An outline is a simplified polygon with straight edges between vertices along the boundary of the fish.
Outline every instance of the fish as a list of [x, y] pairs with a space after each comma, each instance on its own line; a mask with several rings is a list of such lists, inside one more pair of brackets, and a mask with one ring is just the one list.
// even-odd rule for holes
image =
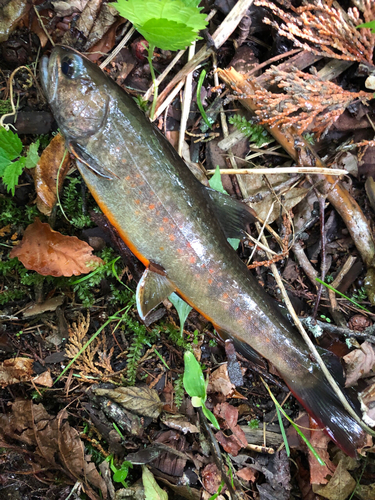
[[[212, 323], [221, 337], [232, 339], [237, 350], [252, 360], [258, 361], [263, 358], [271, 362], [299, 402], [340, 448], [350, 456], [355, 456], [357, 448], [363, 444], [366, 434], [358, 423], [343, 407], [297, 330], [281, 313], [269, 295], [264, 291], [228, 242], [228, 238], [243, 237], [246, 225], [254, 221], [254, 213], [245, 203], [208, 188], [199, 182], [162, 133], [150, 122], [131, 97], [97, 66], [74, 49], [62, 45], [54, 47], [49, 57], [43, 56], [40, 66], [40, 76], [43, 89], [68, 149], [77, 158], [77, 166], [94, 199], [130, 249], [146, 268], [137, 286], [136, 301], [139, 315], [143, 319], [173, 292], [177, 294]], [[337, 359], [329, 364], [338, 379], [343, 383], [342, 367]]]

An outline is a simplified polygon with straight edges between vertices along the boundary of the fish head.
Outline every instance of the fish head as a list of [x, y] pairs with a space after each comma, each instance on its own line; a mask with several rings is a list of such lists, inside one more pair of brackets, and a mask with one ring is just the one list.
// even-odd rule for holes
[[108, 111], [110, 99], [108, 89], [108, 80], [99, 67], [76, 51], [66, 46], [55, 46], [49, 57], [43, 56], [40, 65], [40, 76], [43, 89], [61, 131], [68, 142], [72, 140], [83, 140], [97, 133], [104, 125]]

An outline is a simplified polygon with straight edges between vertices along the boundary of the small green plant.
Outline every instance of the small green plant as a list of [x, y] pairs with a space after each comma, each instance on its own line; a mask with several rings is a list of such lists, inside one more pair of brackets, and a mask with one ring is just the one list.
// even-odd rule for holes
[[109, 455], [106, 459], [109, 463], [111, 469], [113, 473], [113, 481], [119, 483], [121, 483], [124, 488], [128, 488], [128, 484], [125, 481], [128, 475], [129, 471], [129, 469], [133, 467], [132, 463], [128, 461], [124, 461], [121, 465], [119, 469], [115, 466], [114, 462], [114, 458], [113, 455]]
[[286, 413], [277, 400], [270, 389], [267, 383], [266, 383], [261, 376], [261, 379], [263, 383], [275, 405], [280, 427], [286, 450], [288, 458], [290, 456], [290, 452], [289, 445], [287, 439], [283, 422], [281, 416], [281, 414], [288, 420], [301, 438], [305, 443], [312, 453], [320, 465], [325, 466], [325, 462], [319, 455], [306, 437], [299, 428], [293, 421]]
[[200, 365], [191, 351], [186, 351], [184, 355], [184, 362], [185, 366], [183, 378], [183, 382], [185, 390], [192, 399], [192, 405], [197, 408], [202, 408], [203, 413], [208, 420], [213, 424], [215, 428], [219, 430], [220, 428], [216, 418], [211, 411], [207, 408], [205, 404], [207, 397], [207, 391], [208, 379], [205, 381], [202, 370]]
[[250, 429], [258, 429], [259, 427], [259, 419], [255, 418], [256, 419], [250, 419], [252, 420], [248, 421], [248, 425]]
[[222, 480], [216, 493], [211, 496], [208, 500], [216, 500], [216, 499], [220, 494], [225, 484], [225, 482], [226, 481]]
[[367, 299], [368, 298], [367, 295], [366, 289], [363, 287], [361, 287], [353, 293], [351, 298], [357, 302], [361, 302]]
[[173, 292], [168, 298], [172, 303], [176, 309], [179, 317], [180, 323], [180, 333], [181, 337], [183, 337], [184, 325], [187, 318], [189, 314], [192, 309], [192, 307], [190, 306], [182, 299], [175, 293]]
[[183, 402], [184, 398], [183, 376], [181, 375], [180, 374], [174, 382], [174, 402], [178, 409], [179, 408], [180, 408]]
[[255, 146], [259, 148], [273, 140], [265, 128], [248, 120], [244, 116], [236, 115], [231, 116], [228, 121], [232, 124], [239, 130], [248, 137], [250, 142], [255, 144]]
[[369, 28], [371, 31], [371, 33], [375, 34], [375, 20], [371, 20], [373, 21], [366, 22], [356, 26], [357, 30], [359, 28]]
[[109, 4], [118, 10], [120, 14], [134, 24], [134, 26], [148, 42], [148, 59], [152, 78], [154, 85], [154, 98], [150, 115], [153, 119], [158, 94], [157, 89], [155, 74], [152, 62], [154, 50], [157, 47], [163, 50], [179, 50], [184, 49], [194, 41], [200, 38], [197, 33], [206, 27], [205, 14], [201, 13], [199, 6], [200, 0], [118, 0], [118, 3]]
[[78, 190], [82, 182], [81, 178], [67, 176], [64, 188], [63, 196], [61, 202], [61, 208], [71, 224], [77, 228], [80, 229], [91, 227], [93, 224], [89, 216], [83, 213], [83, 200], [81, 195]]
[[315, 278], [318, 283], [322, 284], [339, 295], [352, 303], [357, 307], [371, 314], [372, 313], [365, 308], [366, 307], [361, 306], [358, 302], [347, 296], [330, 285], [326, 283], [318, 278]]
[[39, 159], [38, 152], [39, 144], [39, 140], [29, 146], [26, 156], [21, 156], [23, 145], [18, 135], [10, 130], [6, 130], [4, 127], [0, 127], [0, 177], [8, 191], [14, 196], [16, 187], [20, 176], [25, 168], [34, 168]]
[[[229, 196], [227, 192], [224, 188], [222, 183], [220, 170], [219, 166], [216, 166], [215, 172], [214, 174], [209, 181], [209, 186], [213, 189], [224, 194]], [[235, 251], [238, 247], [240, 242], [240, 239], [236, 238], [227, 238], [228, 241]]]
[[328, 317], [322, 314], [321, 313], [320, 318], [324, 320], [328, 323], [331, 323], [331, 319]]
[[201, 99], [201, 91], [205, 76], [206, 76], [206, 70], [203, 70], [200, 75], [197, 86], [197, 103], [198, 107], [203, 119], [205, 122], [208, 128], [212, 128], [213, 123], [212, 119], [208, 117], [203, 107]]

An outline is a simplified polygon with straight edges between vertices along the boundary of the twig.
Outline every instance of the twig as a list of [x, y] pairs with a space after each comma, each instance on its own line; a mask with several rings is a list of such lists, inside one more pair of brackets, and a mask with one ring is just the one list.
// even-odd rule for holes
[[[184, 91], [183, 96], [181, 116], [179, 136], [178, 145], [178, 154], [182, 157], [182, 151], [183, 145], [185, 138], [185, 133], [186, 129], [187, 121], [189, 117], [192, 95], [192, 87], [193, 73], [191, 72], [186, 78]], [[189, 47], [188, 56], [188, 60], [191, 60], [194, 55], [195, 51], [196, 44], [194, 41]]]
[[[330, 323], [323, 322], [319, 320], [316, 320], [316, 325], [320, 328], [330, 333], [335, 334], [342, 336], [348, 337], [352, 337], [368, 341], [369, 342], [375, 344], [375, 339], [374, 335], [375, 331], [375, 324], [367, 328], [362, 332], [349, 329], [349, 328], [337, 326]], [[301, 322], [308, 325], [309, 321], [309, 318], [300, 318]]]
[[[281, 293], [282, 297], [287, 308], [293, 319], [295, 324], [320, 367], [325, 376], [339, 400], [345, 409], [350, 415], [360, 426], [364, 430], [371, 435], [375, 437], [375, 431], [368, 427], [356, 413], [348, 402], [337, 383], [327, 368], [316, 348], [314, 344], [311, 340], [295, 311], [293, 306], [286, 291], [276, 265], [272, 263], [271, 269]], [[267, 240], [263, 235], [262, 240], [264, 244], [268, 246]]]
[[[212, 36], [216, 49], [220, 48], [222, 44], [226, 41], [235, 29], [253, 2], [253, 0], [239, 0]], [[214, 52], [214, 48], [210, 48], [205, 45], [194, 57], [192, 60], [188, 62], [183, 69], [179, 71], [159, 96], [157, 101], [156, 110], [158, 108], [174, 86], [183, 79], [186, 75], [195, 70], [198, 65], [206, 59]]]
[[[334, 175], [339, 176], [348, 174], [347, 170], [341, 169], [332, 169], [325, 167], [302, 167], [297, 166], [293, 167], [286, 167], [264, 168], [259, 168], [245, 169], [247, 168], [233, 170], [231, 169], [220, 169], [220, 173], [223, 175], [230, 174], [255, 174], [259, 175], [278, 174], [311, 174]], [[207, 175], [213, 175], [215, 172], [215, 170], [207, 170]]]
[[[124, 36], [120, 43], [118, 45], [106, 59], [101, 63], [99, 67], [103, 70], [117, 55], [122, 49], [134, 33], [136, 28], [132, 27]], [[131, 23], [128, 21], [125, 26], [125, 30], [126, 28], [127, 30]]]
[[[326, 243], [325, 220], [325, 197], [319, 194], [318, 198], [319, 202], [320, 228], [321, 234], [321, 280], [325, 282], [326, 268], [326, 248], [325, 250]], [[314, 306], [312, 318], [315, 323], [316, 317], [317, 313], [323, 290], [323, 284], [320, 283], [318, 288], [316, 300]]]
[[[340, 284], [342, 280], [348, 272], [356, 260], [356, 256], [349, 256], [348, 258], [342, 267], [339, 271], [335, 279], [331, 284], [332, 287], [337, 289]], [[330, 301], [332, 310], [337, 310], [338, 306], [335, 292], [333, 290], [329, 289], [328, 290], [329, 299]]]
[[43, 22], [42, 21], [41, 17], [35, 5], [33, 6], [34, 10], [34, 11], [44, 32], [46, 35], [52, 46], [53, 48], [55, 45], [55, 44], [49, 34]]
[[163, 102], [156, 110], [152, 121], [155, 121], [171, 103], [182, 88], [185, 82], [186, 81], [182, 80], [178, 84]]
[[292, 245], [292, 250], [294, 254], [297, 259], [299, 265], [303, 270], [315, 288], [317, 288], [317, 284], [316, 279], [318, 276], [317, 272], [311, 264], [309, 260], [306, 256], [304, 251], [300, 243], [301, 242], [295, 242], [293, 246]]
[[302, 49], [292, 49], [292, 50], [285, 52], [267, 60], [260, 64], [259, 64], [248, 72], [244, 77], [248, 78], [259, 70], [267, 66], [287, 57], [289, 57], [298, 53], [302, 51]]

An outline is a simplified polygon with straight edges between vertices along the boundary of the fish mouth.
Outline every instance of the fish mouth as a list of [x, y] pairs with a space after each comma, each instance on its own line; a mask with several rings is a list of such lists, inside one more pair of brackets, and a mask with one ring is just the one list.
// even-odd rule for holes
[[47, 98], [50, 103], [54, 101], [57, 92], [58, 76], [58, 65], [54, 63], [56, 63], [56, 57], [44, 55], [41, 59], [39, 70], [40, 72], [40, 78], [43, 90]]

